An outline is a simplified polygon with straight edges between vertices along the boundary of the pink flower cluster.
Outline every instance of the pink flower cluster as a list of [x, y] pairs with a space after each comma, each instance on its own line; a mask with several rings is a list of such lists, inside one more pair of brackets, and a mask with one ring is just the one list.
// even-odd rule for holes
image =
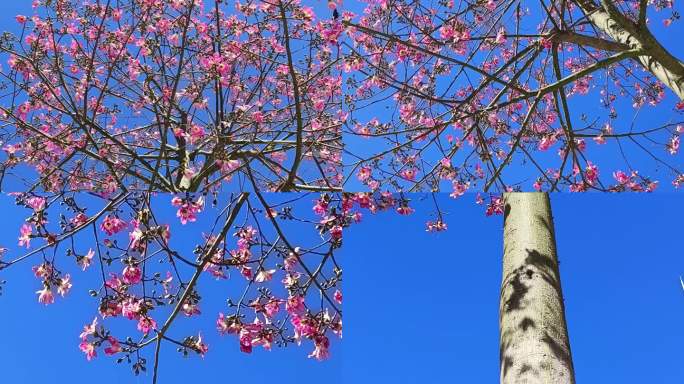
[[97, 317], [93, 319], [91, 324], [85, 325], [83, 330], [79, 336], [81, 340], [79, 348], [86, 356], [87, 360], [90, 361], [97, 356], [96, 347], [100, 345], [103, 341], [107, 341], [109, 345], [104, 350], [105, 354], [110, 356], [122, 351], [122, 347], [119, 341], [114, 336], [106, 336], [106, 333], [102, 327], [98, 330], [98, 326]]
[[103, 220], [99, 227], [108, 235], [111, 236], [121, 231], [127, 227], [127, 223], [119, 218], [115, 216], [111, 215], [107, 215]]
[[171, 201], [173, 206], [179, 207], [176, 215], [184, 226], [188, 222], [195, 222], [197, 218], [196, 214], [202, 211], [204, 207], [204, 199], [202, 195], [195, 201], [189, 197], [185, 198], [181, 198], [176, 196]]
[[57, 293], [63, 297], [69, 292], [72, 287], [70, 274], [66, 274], [62, 275], [54, 269], [53, 265], [49, 262], [44, 262], [32, 268], [32, 269], [36, 278], [42, 280], [43, 289], [36, 291], [38, 295], [38, 302], [47, 305], [54, 303], [54, 295], [52, 289], [56, 286]]

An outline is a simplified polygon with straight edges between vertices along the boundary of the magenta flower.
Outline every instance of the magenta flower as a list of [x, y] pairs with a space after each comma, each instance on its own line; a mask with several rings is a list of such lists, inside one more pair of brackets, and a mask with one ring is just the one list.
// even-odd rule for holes
[[84, 340], [79, 344], [79, 346], [80, 350], [86, 354], [87, 361], [91, 361], [97, 354], [95, 349], [95, 345]]
[[51, 290], [46, 286], [41, 290], [35, 292], [39, 294], [38, 301], [46, 305], [54, 303], [54, 296]]
[[20, 237], [17, 239], [19, 240], [18, 245], [21, 246], [26, 246], [26, 248], [30, 248], [30, 243], [32, 232], [32, 226], [24, 223], [20, 229]]
[[320, 361], [329, 358], [330, 353], [329, 352], [329, 340], [325, 335], [320, 335], [315, 337], [314, 341], [315, 343], [315, 348], [313, 352], [307, 356], [310, 358], [313, 357]]
[[197, 340], [194, 345], [194, 346], [198, 352], [203, 358], [204, 354], [208, 351], [208, 347], [205, 342], [204, 344], [202, 341], [201, 332], [198, 336]]
[[82, 332], [79, 336], [84, 342], [90, 334], [91, 335], [95, 334], [96, 330], [97, 322], [97, 317], [95, 317], [92, 322], [91, 324], [85, 325]]
[[106, 355], [113, 355], [121, 351], [122, 349], [120, 344], [117, 339], [112, 336], [109, 336], [107, 340], [110, 344], [110, 346], [104, 349]]
[[71, 275], [67, 274], [60, 281], [60, 283], [57, 288], [57, 292], [63, 297], [68, 293], [72, 286], [72, 284], [70, 281], [70, 276]]
[[78, 260], [78, 263], [81, 267], [84, 272], [91, 264], [94, 255], [94, 251], [91, 249], [89, 249], [88, 253]]
[[157, 324], [155, 320], [154, 320], [150, 317], [146, 316], [142, 316], [139, 321], [137, 327], [137, 329], [145, 334], [149, 334], [150, 330], [155, 329], [157, 328]]
[[130, 285], [134, 285], [140, 282], [142, 277], [142, 272], [140, 268], [132, 265], [127, 265], [124, 269], [122, 273], [122, 279], [124, 283]]
[[115, 216], [107, 215], [104, 219], [100, 226], [101, 229], [110, 236], [119, 232], [124, 229], [128, 225], [124, 221]]

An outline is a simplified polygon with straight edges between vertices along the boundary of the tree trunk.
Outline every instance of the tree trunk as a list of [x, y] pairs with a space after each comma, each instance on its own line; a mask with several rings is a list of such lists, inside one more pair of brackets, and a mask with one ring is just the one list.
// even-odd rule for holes
[[573, 367], [564, 312], [564, 306], [560, 282], [552, 215], [548, 194], [544, 193], [505, 193], [503, 277], [500, 301], [500, 383], [505, 384], [521, 383], [536, 384], [561, 384], [575, 383]]
[[640, 50], [643, 54], [638, 56], [639, 62], [659, 80], [673, 91], [684, 102], [684, 64], [668, 52], [656, 39], [650, 32], [645, 24], [637, 24], [625, 16], [609, 1], [602, 0], [599, 4], [595, 4], [593, 0], [578, 0], [577, 3], [595, 27], [611, 37], [618, 43]]

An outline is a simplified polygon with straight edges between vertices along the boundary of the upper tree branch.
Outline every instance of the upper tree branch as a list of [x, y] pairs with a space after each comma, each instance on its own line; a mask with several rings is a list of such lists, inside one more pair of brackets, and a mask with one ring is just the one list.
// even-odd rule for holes
[[601, 0], [601, 5], [597, 5], [593, 0], [577, 0], [576, 2], [594, 26], [612, 38], [618, 43], [627, 45], [639, 51], [638, 61], [659, 80], [674, 92], [680, 99], [684, 101], [684, 64], [666, 50], [656, 39], [644, 25], [636, 23], [620, 12], [611, 1]]
[[288, 69], [291, 77], [292, 82], [294, 103], [296, 124], [296, 140], [295, 153], [292, 167], [285, 181], [278, 190], [282, 191], [291, 191], [303, 153], [303, 131], [304, 127], [301, 109], [299, 88], [290, 45], [290, 40], [288, 24], [285, 11], [285, 6], [282, 0], [279, 1], [281, 19], [282, 19], [284, 39], [287, 58]]

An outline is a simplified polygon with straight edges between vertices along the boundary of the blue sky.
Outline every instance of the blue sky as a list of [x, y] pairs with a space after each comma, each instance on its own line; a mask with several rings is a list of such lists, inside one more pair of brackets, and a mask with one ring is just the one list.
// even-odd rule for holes
[[[448, 231], [436, 234], [423, 231], [432, 208], [432, 199], [414, 200], [415, 215], [403, 218], [393, 213], [366, 215], [363, 223], [345, 232], [345, 306], [346, 314], [343, 371], [344, 383], [493, 383], [499, 380], [498, 307], [502, 252], [502, 217], [485, 217], [483, 208], [472, 203], [473, 195], [454, 200], [439, 194], [440, 206], [447, 214]], [[680, 219], [684, 211], [680, 196], [667, 193], [645, 196], [624, 195], [552, 195], [561, 277], [565, 299], [570, 340], [578, 383], [674, 383], [684, 381], [683, 348], [684, 293], [679, 283], [679, 274], [684, 274]]]

